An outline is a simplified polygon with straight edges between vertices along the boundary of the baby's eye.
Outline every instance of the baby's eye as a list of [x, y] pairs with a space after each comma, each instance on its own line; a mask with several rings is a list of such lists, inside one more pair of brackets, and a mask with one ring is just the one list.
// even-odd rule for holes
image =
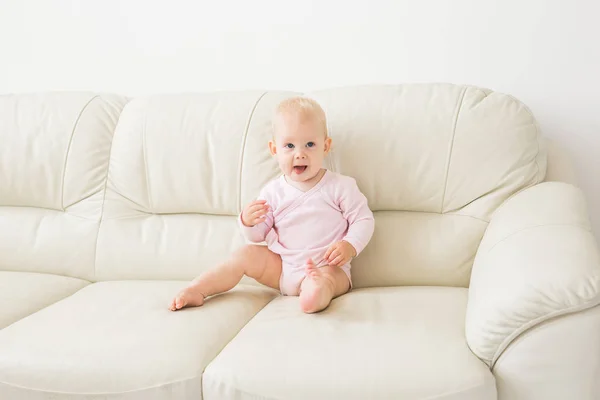
[[307, 144], [307, 148], [308, 146], [309, 148], [315, 146], [315, 143], [313, 142], [308, 142]]
[[294, 145], [290, 143], [287, 144], [283, 147], [287, 147], [286, 148], [290, 149], [294, 148]]

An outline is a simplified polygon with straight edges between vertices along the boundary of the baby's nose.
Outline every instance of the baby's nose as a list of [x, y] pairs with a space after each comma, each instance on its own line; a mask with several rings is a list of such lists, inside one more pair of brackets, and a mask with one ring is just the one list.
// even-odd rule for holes
[[295, 158], [299, 159], [303, 159], [307, 157], [306, 156], [304, 152], [297, 152], [295, 156]]

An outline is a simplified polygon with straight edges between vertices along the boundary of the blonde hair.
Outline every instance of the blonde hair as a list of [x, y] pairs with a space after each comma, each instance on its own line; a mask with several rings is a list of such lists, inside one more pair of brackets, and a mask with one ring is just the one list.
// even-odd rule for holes
[[285, 114], [298, 114], [302, 117], [315, 118], [322, 129], [326, 138], [328, 137], [327, 121], [325, 112], [318, 102], [311, 98], [300, 96], [294, 96], [286, 99], [279, 103], [275, 110], [275, 117], [272, 124], [273, 136], [275, 133], [275, 127], [278, 117]]

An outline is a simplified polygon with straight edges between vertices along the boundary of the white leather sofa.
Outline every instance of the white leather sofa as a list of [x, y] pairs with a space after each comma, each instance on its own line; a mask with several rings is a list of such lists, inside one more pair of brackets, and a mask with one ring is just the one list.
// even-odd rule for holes
[[241, 209], [278, 170], [267, 149], [272, 109], [280, 100], [297, 93], [252, 91], [165, 95], [131, 98], [110, 94], [68, 93], [0, 95], [0, 400], [38, 400], [287, 399], [600, 400], [600, 257], [581, 191], [572, 184], [572, 172], [562, 150], [547, 146], [531, 113], [519, 100], [482, 88], [445, 84], [346, 87], [308, 93], [325, 107], [334, 144], [327, 168], [355, 177], [374, 212], [377, 226], [369, 246], [353, 263], [354, 290], [317, 315], [302, 314], [296, 297], [284, 297], [247, 279], [230, 292], [210, 299], [203, 307], [169, 312], [170, 298], [191, 279], [244, 243], [235, 220]]

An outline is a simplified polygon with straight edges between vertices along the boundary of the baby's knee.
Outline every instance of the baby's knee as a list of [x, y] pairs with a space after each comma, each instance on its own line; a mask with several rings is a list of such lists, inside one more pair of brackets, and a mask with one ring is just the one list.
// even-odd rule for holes
[[234, 252], [233, 257], [242, 261], [255, 261], [265, 256], [265, 246], [248, 244], [241, 247]]

